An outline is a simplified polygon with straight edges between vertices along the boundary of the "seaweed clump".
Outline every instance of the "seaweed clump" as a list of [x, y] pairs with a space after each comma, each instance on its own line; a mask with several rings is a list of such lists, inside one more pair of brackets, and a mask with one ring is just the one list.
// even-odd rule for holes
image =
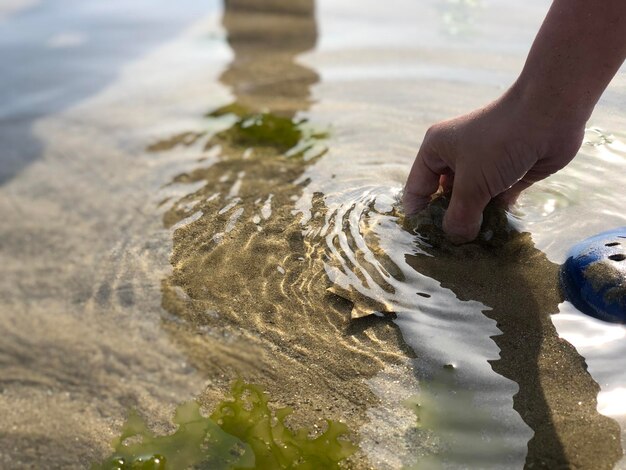
[[305, 118], [294, 118], [270, 112], [253, 111], [237, 103], [233, 103], [217, 109], [205, 115], [211, 125], [226, 124], [227, 128], [213, 134], [208, 131], [192, 131], [180, 133], [168, 139], [151, 144], [146, 149], [151, 152], [157, 152], [169, 150], [179, 145], [190, 146], [211, 134], [204, 142], [204, 149], [208, 150], [217, 145], [224, 146], [227, 152], [221, 152], [235, 156], [240, 155], [245, 151], [253, 150], [263, 156], [302, 157], [306, 161], [322, 156], [328, 150], [320, 143], [329, 136], [328, 132], [313, 128]]
[[346, 439], [349, 432], [344, 423], [327, 420], [327, 429], [315, 438], [308, 437], [311, 433], [308, 429], [290, 430], [285, 424], [285, 419], [291, 412], [290, 408], [271, 410], [268, 404], [269, 399], [262, 387], [236, 381], [232, 388], [232, 398], [220, 402], [213, 413], [208, 417], [201, 416], [199, 403], [193, 401], [182, 404], [177, 408], [174, 421], [178, 426], [177, 431], [170, 435], [156, 436], [149, 430], [144, 421], [136, 412], [131, 413], [123, 428], [121, 435], [113, 441], [114, 454], [102, 463], [93, 465], [91, 470], [159, 470], [195, 468], [200, 469], [292, 469], [311, 470], [321, 468], [330, 469], [339, 468], [340, 462], [354, 453], [357, 447]]
[[275, 152], [289, 156], [299, 156], [312, 149], [317, 141], [327, 138], [327, 132], [316, 131], [307, 125], [308, 119], [295, 119], [268, 112], [253, 112], [235, 103], [220, 108], [208, 114], [207, 117], [214, 118], [229, 116], [235, 120], [232, 126], [216, 135], [215, 139], [229, 142], [233, 146], [243, 148], [272, 148]]

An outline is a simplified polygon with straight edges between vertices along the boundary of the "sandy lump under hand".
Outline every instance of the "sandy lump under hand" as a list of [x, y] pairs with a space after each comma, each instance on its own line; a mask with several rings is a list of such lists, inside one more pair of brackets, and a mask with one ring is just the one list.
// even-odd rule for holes
[[[449, 250], [457, 246], [447, 239], [443, 230], [443, 219], [450, 202], [450, 194], [441, 193], [436, 195], [427, 207], [416, 215], [402, 217], [401, 221], [404, 228], [416, 234], [434, 248]], [[487, 205], [483, 214], [483, 221], [477, 238], [468, 245], [479, 246], [483, 248], [491, 248], [500, 247], [510, 240], [514, 232], [510, 224], [504, 207], [500, 202], [493, 200]]]

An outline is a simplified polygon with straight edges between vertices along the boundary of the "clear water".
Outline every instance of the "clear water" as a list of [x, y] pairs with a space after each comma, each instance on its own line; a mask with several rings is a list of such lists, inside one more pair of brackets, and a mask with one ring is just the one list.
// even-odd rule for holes
[[[592, 320], [546, 294], [553, 288], [550, 276], [575, 241], [626, 223], [625, 192], [624, 75], [618, 74], [590, 121], [585, 144], [572, 166], [528, 191], [510, 218], [524, 237], [525, 271], [512, 262], [503, 267], [514, 281], [495, 288], [503, 277], [480, 252], [470, 266], [455, 254], [436, 254], [400, 226], [394, 204], [425, 129], [433, 122], [467, 111], [496, 97], [515, 77], [549, 3], [489, 1], [299, 1], [288, 7], [269, 1], [266, 11], [299, 13], [288, 22], [278, 15], [257, 16], [214, 2], [64, 2], [9, 2], [0, 8], [2, 70], [0, 74], [0, 326], [0, 466], [19, 468], [46, 461], [52, 467], [84, 467], [109, 455], [129, 409], [137, 409], [157, 434], [171, 432], [175, 406], [195, 397], [210, 412], [239, 376], [265, 387], [278, 407], [293, 407], [293, 426], [311, 428], [326, 419], [346, 421], [361, 448], [349, 460], [355, 468], [508, 468], [575, 463], [582, 468], [613, 465], [620, 457], [626, 423], [623, 340], [626, 329]], [[526, 318], [519, 306], [531, 296], [535, 307]], [[280, 124], [307, 118], [293, 130]], [[236, 113], [214, 113], [229, 104]]]

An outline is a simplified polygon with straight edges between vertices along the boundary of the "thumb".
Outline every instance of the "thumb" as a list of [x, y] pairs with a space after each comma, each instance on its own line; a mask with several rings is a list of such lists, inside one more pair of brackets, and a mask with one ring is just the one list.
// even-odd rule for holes
[[489, 192], [481, 189], [478, 184], [468, 181], [467, 177], [463, 178], [457, 174], [453, 187], [451, 201], [444, 217], [443, 224], [444, 231], [451, 242], [458, 244], [469, 242], [474, 240], [477, 236], [481, 228], [483, 211], [491, 198]]

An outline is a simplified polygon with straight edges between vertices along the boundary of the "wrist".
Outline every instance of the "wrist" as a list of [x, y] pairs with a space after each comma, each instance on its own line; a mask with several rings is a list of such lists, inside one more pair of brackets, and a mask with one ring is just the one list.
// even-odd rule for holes
[[589, 119], [599, 97], [582, 87], [578, 87], [571, 83], [564, 86], [554, 86], [550, 81], [527, 77], [523, 73], [505, 94], [502, 99], [516, 104], [522, 114], [533, 120], [539, 126], [553, 129], [566, 127], [567, 128], [584, 126]]

